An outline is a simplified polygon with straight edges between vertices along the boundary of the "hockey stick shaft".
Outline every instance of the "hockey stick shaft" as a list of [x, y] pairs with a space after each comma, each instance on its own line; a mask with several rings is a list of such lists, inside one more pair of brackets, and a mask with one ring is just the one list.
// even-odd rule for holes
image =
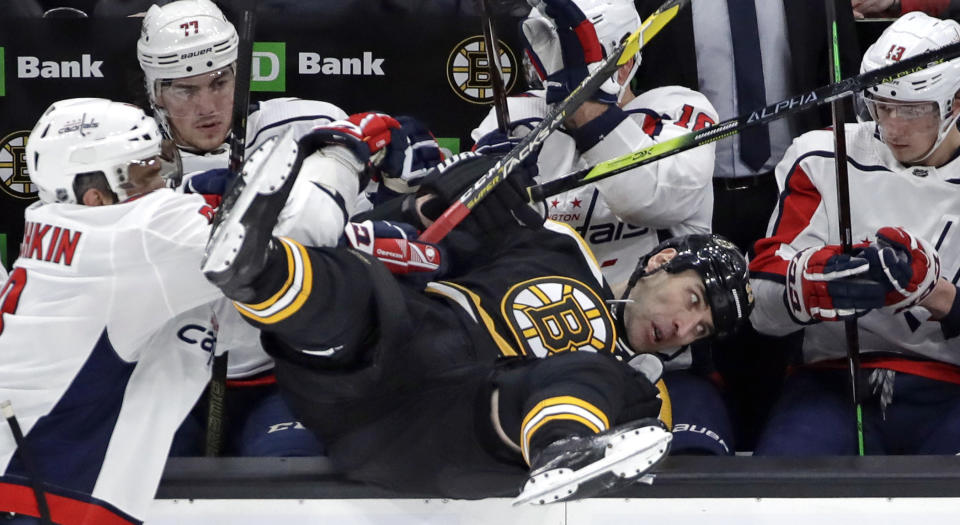
[[562, 101], [553, 108], [544, 119], [509, 152], [469, 188], [432, 224], [422, 233], [418, 240], [435, 243], [443, 238], [470, 213], [472, 209], [509, 175], [511, 171], [538, 148], [549, 135], [554, 130], [585, 101], [616, 71], [619, 66], [626, 63], [666, 25], [689, 0], [668, 0], [643, 22], [638, 30], [633, 33], [613, 52]]
[[763, 124], [817, 106], [831, 102], [836, 99], [846, 97], [875, 85], [888, 82], [960, 56], [960, 43], [956, 43], [902, 61], [892, 65], [845, 79], [775, 103], [721, 122], [715, 125], [658, 143], [632, 153], [627, 154], [569, 174], [560, 178], [529, 188], [531, 201], [536, 201], [645, 165], [699, 146], [733, 136], [748, 127]]
[[53, 523], [51, 515], [44, 490], [36, 468], [33, 462], [33, 457], [28, 448], [21, 428], [15, 414], [10, 400], [5, 400], [0, 405], [0, 409], [10, 428], [21, 459], [28, 474], [37, 505], [38, 510], [42, 524], [49, 525]]
[[505, 87], [501, 68], [499, 46], [494, 29], [490, 10], [486, 0], [478, 0], [485, 45], [485, 52], [487, 57], [493, 94], [493, 103], [498, 124], [498, 128], [505, 133], [509, 133], [509, 127], [510, 119]]
[[[252, 52], [256, 18], [256, 0], [249, 0], [241, 12], [241, 22], [239, 28], [239, 38], [230, 147], [229, 168], [231, 172], [239, 177], [245, 151], [246, 125], [250, 100], [250, 83], [252, 72]], [[220, 455], [223, 443], [223, 432], [225, 425], [225, 408], [226, 378], [228, 367], [228, 351], [214, 357], [208, 393], [207, 426], [205, 436], [205, 456], [215, 457]]]
[[[845, 98], [838, 98], [831, 102], [831, 108], [835, 147], [836, 180], [838, 197], [838, 219], [841, 245], [844, 253], [852, 253], [852, 231], [846, 143], [844, 119], [845, 109]], [[860, 350], [857, 318], [851, 318], [844, 322], [850, 378], [855, 416], [855, 428], [858, 444], [858, 454], [864, 456], [864, 440], [862, 418], [862, 406], [859, 396], [860, 384]], [[828, 27], [828, 49], [831, 60], [831, 82], [836, 83], [842, 78], [840, 66], [836, 0], [825, 0], [825, 4]]]

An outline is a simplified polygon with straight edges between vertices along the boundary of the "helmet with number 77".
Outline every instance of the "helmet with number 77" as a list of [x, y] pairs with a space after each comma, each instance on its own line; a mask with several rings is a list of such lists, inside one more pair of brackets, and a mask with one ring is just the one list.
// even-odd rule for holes
[[[234, 26], [226, 18], [219, 8], [209, 0], [177, 0], [162, 6], [152, 5], [145, 15], [137, 45], [138, 60], [145, 76], [145, 87], [154, 111], [158, 110], [157, 101], [161, 81], [188, 77], [216, 71], [235, 64], [238, 54], [239, 38]], [[160, 121], [166, 127], [165, 118]]]
[[[863, 93], [863, 99], [871, 110], [873, 116], [875, 112], [871, 105], [877, 97], [901, 103], [931, 102], [936, 104], [939, 122], [937, 139], [929, 151], [920, 160], [929, 156], [942, 142], [959, 116], [953, 114], [955, 96], [960, 89], [960, 59], [954, 59], [867, 89]], [[910, 12], [892, 23], [867, 50], [862, 58], [860, 73], [868, 72], [960, 41], [960, 24], [953, 20], [941, 20], [919, 12]]]

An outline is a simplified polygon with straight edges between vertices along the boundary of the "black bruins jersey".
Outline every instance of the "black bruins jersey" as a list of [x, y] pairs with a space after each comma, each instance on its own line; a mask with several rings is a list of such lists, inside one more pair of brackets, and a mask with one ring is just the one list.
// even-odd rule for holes
[[[287, 239], [277, 239], [270, 249], [267, 269], [254, 285], [259, 302], [236, 305], [243, 316], [263, 331], [264, 348], [276, 358], [277, 382], [298, 419], [322, 440], [335, 467], [353, 479], [385, 485], [398, 490], [455, 497], [481, 497], [516, 492], [532, 454], [558, 436], [596, 433], [633, 418], [656, 416], [660, 406], [656, 388], [624, 362], [612, 356], [617, 349], [616, 328], [604, 301], [612, 296], [583, 241], [566, 226], [549, 223], [544, 229], [516, 229], [495, 256], [463, 275], [422, 288], [399, 281], [376, 259], [349, 249], [307, 248]], [[503, 388], [500, 408], [504, 419], [496, 424], [491, 417], [492, 392]], [[528, 359], [558, 353], [557, 359]]]
[[428, 284], [426, 290], [430, 294], [443, 297], [457, 305], [496, 343], [496, 354], [484, 357], [543, 357], [569, 351], [587, 351], [624, 355], [631, 353], [618, 339], [616, 326], [605, 302], [613, 296], [590, 249], [579, 235], [566, 224], [547, 221], [544, 228], [555, 235], [534, 235], [522, 229], [515, 234], [522, 238], [512, 240], [508, 250], [496, 259], [496, 263], [475, 268], [466, 275]]

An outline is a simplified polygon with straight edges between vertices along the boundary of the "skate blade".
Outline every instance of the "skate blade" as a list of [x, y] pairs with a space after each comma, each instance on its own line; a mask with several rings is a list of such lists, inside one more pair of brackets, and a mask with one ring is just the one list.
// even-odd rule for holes
[[527, 481], [520, 495], [513, 500], [512, 505], [516, 506], [528, 503], [540, 505], [559, 502], [574, 498], [580, 484], [606, 473], [611, 473], [621, 478], [636, 478], [648, 484], [652, 482], [652, 478], [641, 475], [654, 466], [667, 454], [672, 437], [671, 433], [659, 427], [649, 426], [628, 431], [623, 434], [612, 437], [604, 458], [575, 471], [568, 468], [559, 468], [540, 473]]
[[243, 243], [247, 227], [244, 223], [246, 212], [257, 197], [274, 193], [282, 187], [287, 178], [297, 174], [289, 173], [298, 155], [298, 144], [292, 140], [292, 130], [289, 130], [280, 137], [271, 137], [252, 153], [243, 166], [242, 176], [246, 183], [243, 191], [229, 210], [224, 210], [228, 215], [212, 234], [202, 262], [202, 271], [206, 274], [215, 274], [226, 271], [232, 263]]

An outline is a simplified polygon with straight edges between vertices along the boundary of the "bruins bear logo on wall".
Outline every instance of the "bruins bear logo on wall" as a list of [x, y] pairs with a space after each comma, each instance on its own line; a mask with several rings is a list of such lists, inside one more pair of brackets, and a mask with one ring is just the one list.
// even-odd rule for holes
[[525, 354], [541, 357], [560, 352], [581, 351], [614, 352], [616, 337], [613, 321], [599, 296], [582, 282], [563, 277], [553, 276], [534, 279], [517, 284], [508, 291], [501, 304], [501, 312], [509, 325], [519, 347], [523, 349]]

